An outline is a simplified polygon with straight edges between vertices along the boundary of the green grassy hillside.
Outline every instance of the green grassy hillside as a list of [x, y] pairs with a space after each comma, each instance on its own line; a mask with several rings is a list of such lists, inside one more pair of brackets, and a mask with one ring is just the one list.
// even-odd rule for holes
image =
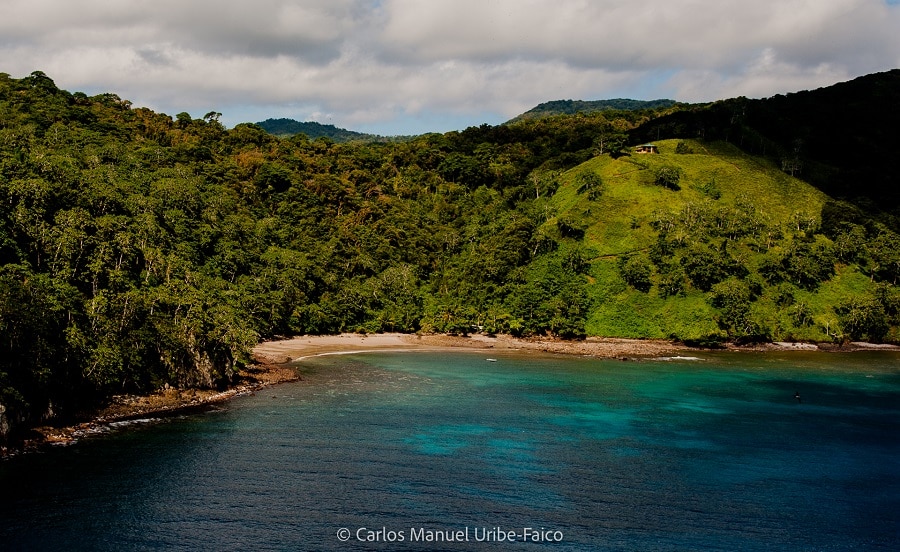
[[838, 325], [834, 307], [860, 297], [874, 297], [879, 288], [871, 277], [862, 274], [859, 263], [842, 262], [834, 240], [826, 236], [821, 223], [822, 208], [830, 199], [818, 190], [765, 161], [746, 154], [728, 144], [667, 140], [657, 142], [659, 154], [633, 154], [615, 158], [601, 155], [563, 174], [553, 201], [558, 216], [545, 222], [545, 231], [573, 228], [593, 254], [588, 291], [593, 307], [584, 326], [588, 335], [669, 338], [696, 341], [777, 339], [831, 340]]

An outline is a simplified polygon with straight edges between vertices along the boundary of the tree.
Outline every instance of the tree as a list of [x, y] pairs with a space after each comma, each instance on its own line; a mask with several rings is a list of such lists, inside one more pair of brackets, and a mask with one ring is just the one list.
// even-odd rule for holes
[[881, 227], [876, 235], [865, 242], [864, 250], [869, 270], [870, 276], [873, 280], [877, 278], [896, 284], [900, 275], [900, 250], [898, 246], [900, 242], [900, 235]]
[[534, 170], [528, 175], [527, 180], [530, 185], [534, 188], [536, 200], [540, 198], [542, 193], [546, 196], [551, 194], [556, 191], [558, 184], [557, 179], [559, 175], [559, 171], [547, 170]]
[[578, 247], [567, 246], [542, 257], [529, 265], [523, 279], [512, 286], [506, 300], [511, 317], [509, 327], [519, 335], [538, 335], [548, 333], [566, 338], [583, 337], [585, 333], [584, 327], [590, 304], [585, 288], [586, 274], [590, 265], [584, 260], [589, 253]]
[[619, 156], [627, 143], [628, 138], [626, 134], [614, 131], [605, 131], [595, 138], [594, 142], [595, 154], [598, 155], [610, 154], [614, 158]]
[[835, 258], [831, 247], [825, 243], [821, 242], [811, 244], [804, 241], [794, 241], [781, 259], [781, 265], [785, 275], [795, 284], [806, 289], [815, 289], [820, 283], [829, 279], [834, 273]]
[[680, 168], [670, 165], [664, 165], [655, 169], [653, 173], [654, 183], [660, 186], [676, 191], [680, 190], [679, 182], [682, 176], [682, 172]]
[[793, 177], [797, 174], [799, 174], [803, 167], [803, 163], [801, 159], [797, 156], [787, 156], [782, 158], [781, 162], [782, 170], [783, 171], [789, 174]]
[[412, 266], [404, 264], [387, 268], [377, 276], [369, 279], [365, 286], [367, 294], [371, 294], [372, 302], [373, 317], [377, 322], [376, 331], [391, 331], [416, 332], [419, 328], [419, 321], [421, 314], [422, 301], [419, 291], [418, 279]]
[[602, 196], [603, 186], [601, 178], [596, 172], [589, 170], [585, 170], [578, 173], [575, 178], [578, 193], [586, 193], [589, 200], [594, 201], [598, 200]]
[[181, 112], [176, 115], [176, 124], [182, 128], [186, 128], [192, 124], [193, 120], [190, 114], [186, 112]]
[[647, 258], [641, 254], [628, 257], [619, 257], [619, 270], [621, 275], [625, 282], [636, 289], [645, 293], [649, 291], [652, 285], [651, 277], [652, 273], [652, 266]]
[[681, 264], [687, 276], [694, 287], [703, 291], [710, 291], [713, 285], [724, 280], [730, 276], [740, 276], [747, 272], [745, 268], [728, 255], [727, 251], [714, 251], [707, 246], [700, 244], [694, 244], [687, 248], [681, 258]]
[[848, 223], [843, 223], [833, 236], [834, 250], [835, 254], [838, 260], [847, 263], [856, 262], [865, 251], [866, 247], [860, 247], [860, 244], [866, 244], [867, 240], [866, 231], [864, 227], [856, 224]]
[[803, 327], [810, 326], [813, 321], [812, 311], [807, 303], [801, 301], [794, 304], [787, 310], [794, 325], [798, 327]]
[[671, 263], [672, 264], [657, 265], [659, 276], [658, 288], [660, 296], [664, 298], [672, 296], [684, 295], [685, 275], [683, 268], [677, 264]]
[[721, 328], [725, 330], [731, 338], [737, 341], [758, 341], [767, 339], [761, 327], [752, 319], [750, 309], [751, 302], [755, 297], [747, 283], [736, 278], [730, 278], [712, 286], [710, 300], [712, 306], [718, 309], [720, 313], [718, 321]]
[[886, 335], [889, 329], [888, 317], [883, 305], [874, 298], [852, 298], [841, 303], [834, 309], [837, 315], [844, 334], [852, 340], [866, 339], [873, 342], [880, 342]]

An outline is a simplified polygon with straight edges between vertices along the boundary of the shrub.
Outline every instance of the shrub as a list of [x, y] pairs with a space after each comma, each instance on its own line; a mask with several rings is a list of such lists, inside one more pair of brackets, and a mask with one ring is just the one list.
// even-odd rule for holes
[[689, 154], [694, 153], [692, 148], [682, 141], [681, 141], [676, 145], [675, 152], [677, 154]]
[[699, 184], [694, 186], [695, 189], [713, 200], [717, 200], [721, 198], [721, 191], [717, 184], [715, 179], [712, 179], [707, 182], [703, 184]]
[[652, 285], [651, 279], [652, 269], [648, 260], [642, 256], [635, 256], [628, 258], [620, 258], [619, 266], [619, 270], [622, 277], [629, 285], [642, 292], [648, 292]]

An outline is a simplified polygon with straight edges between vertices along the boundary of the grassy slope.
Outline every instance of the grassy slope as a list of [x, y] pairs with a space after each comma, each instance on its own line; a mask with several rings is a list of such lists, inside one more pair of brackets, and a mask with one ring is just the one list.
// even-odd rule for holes
[[[712, 202], [697, 187], [714, 180], [721, 194], [715, 205], [733, 207], [741, 203], [755, 205], [769, 227], [788, 227], [793, 216], [818, 218], [826, 195], [801, 180], [791, 177], [772, 165], [724, 143], [713, 144], [685, 141], [694, 154], [675, 154], [676, 140], [658, 141], [660, 155], [634, 155], [613, 159], [608, 156], [597, 157], [563, 175], [559, 189], [553, 200], [559, 216], [580, 222], [586, 229], [584, 243], [596, 251], [592, 266], [592, 284], [589, 289], [595, 305], [585, 327], [589, 335], [662, 338], [675, 336], [693, 339], [717, 333], [716, 314], [709, 302], [707, 293], [688, 287], [683, 295], [662, 298], [655, 285], [647, 294], [629, 287], [620, 276], [617, 266], [619, 256], [649, 249], [658, 236], [650, 223], [658, 211], [678, 212], [689, 202]], [[773, 329], [775, 339], [828, 340], [822, 328], [827, 323], [834, 324], [835, 316], [831, 308], [839, 300], [870, 289], [870, 281], [855, 268], [838, 266], [836, 276], [815, 291], [795, 290], [796, 299], [810, 305], [815, 325], [794, 328], [785, 312], [769, 300], [766, 289], [753, 306], [755, 315]], [[584, 194], [577, 193], [577, 175], [586, 170], [596, 172], [603, 180], [603, 195], [595, 201], [588, 201]], [[678, 166], [683, 172], [678, 192], [653, 184], [653, 169], [662, 165]], [[748, 248], [740, 252], [749, 267], [757, 266], [763, 255]]]

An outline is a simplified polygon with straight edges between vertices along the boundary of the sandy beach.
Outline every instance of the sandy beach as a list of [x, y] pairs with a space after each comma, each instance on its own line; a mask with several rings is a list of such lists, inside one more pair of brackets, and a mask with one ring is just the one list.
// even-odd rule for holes
[[[234, 385], [224, 391], [164, 389], [149, 395], [118, 395], [104, 408], [95, 413], [90, 421], [67, 427], [45, 426], [34, 429], [24, 448], [32, 449], [48, 444], [68, 444], [85, 435], [105, 431], [110, 425], [126, 421], [156, 419], [190, 410], [207, 408], [241, 394], [251, 393], [268, 386], [300, 379], [291, 363], [321, 355], [375, 351], [457, 351], [466, 349], [489, 351], [530, 351], [629, 360], [693, 354], [697, 350], [669, 341], [614, 338], [589, 338], [579, 341], [558, 340], [550, 338], [516, 338], [504, 335], [490, 336], [476, 334], [467, 337], [435, 334], [418, 335], [414, 334], [387, 333], [383, 334], [348, 334], [298, 337], [262, 342], [253, 349], [253, 363], [239, 372]], [[726, 347], [730, 349], [752, 351], [805, 351], [900, 350], [898, 346], [861, 343], [834, 345], [795, 343], [771, 343], [747, 347]]]
[[469, 348], [473, 349], [517, 351], [536, 351], [620, 359], [653, 357], [675, 354], [690, 349], [668, 341], [607, 338], [591, 338], [581, 341], [575, 341], [533, 338], [525, 339], [502, 335], [492, 337], [479, 334], [466, 337], [434, 334], [420, 335], [392, 333], [379, 334], [344, 334], [329, 336], [302, 336], [283, 340], [263, 342], [254, 349], [254, 357], [261, 365], [282, 364], [321, 354], [386, 350], [439, 350]]

